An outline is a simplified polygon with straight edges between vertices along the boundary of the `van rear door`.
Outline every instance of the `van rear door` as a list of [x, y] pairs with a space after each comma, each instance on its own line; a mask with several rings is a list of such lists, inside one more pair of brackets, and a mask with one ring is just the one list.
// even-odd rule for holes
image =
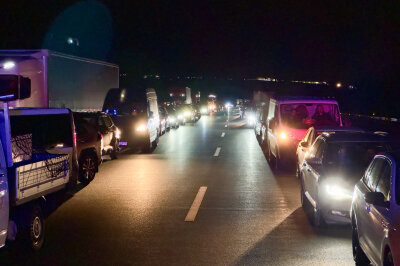
[[9, 195], [8, 188], [7, 167], [5, 161], [4, 151], [2, 145], [1, 140], [0, 143], [0, 247], [4, 246], [7, 236], [7, 231], [9, 219]]

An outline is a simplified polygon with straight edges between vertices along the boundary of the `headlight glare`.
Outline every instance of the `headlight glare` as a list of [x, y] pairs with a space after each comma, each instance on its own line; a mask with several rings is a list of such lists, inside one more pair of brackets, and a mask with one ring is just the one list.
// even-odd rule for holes
[[332, 198], [343, 199], [351, 199], [352, 197], [352, 192], [338, 185], [331, 184], [327, 184], [326, 187], [326, 191], [328, 195]]
[[147, 126], [146, 128], [146, 125], [142, 124], [136, 127], [136, 131], [142, 132], [146, 130]]

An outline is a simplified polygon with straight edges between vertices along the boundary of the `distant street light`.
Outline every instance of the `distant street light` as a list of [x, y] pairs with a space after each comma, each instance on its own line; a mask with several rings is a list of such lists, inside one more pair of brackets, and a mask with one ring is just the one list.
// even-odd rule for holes
[[337, 84], [336, 82], [336, 87], [338, 88], [342, 87], [342, 85], [339, 81]]

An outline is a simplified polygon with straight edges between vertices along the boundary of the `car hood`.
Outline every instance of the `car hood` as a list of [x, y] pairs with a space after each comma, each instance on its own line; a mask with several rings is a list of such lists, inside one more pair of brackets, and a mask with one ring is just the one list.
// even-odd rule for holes
[[357, 167], [353, 166], [348, 167], [332, 166], [328, 166], [323, 173], [324, 177], [324, 179], [335, 179], [335, 182], [339, 182], [344, 184], [349, 187], [354, 187], [357, 182], [361, 179], [365, 171], [365, 169], [361, 167]]

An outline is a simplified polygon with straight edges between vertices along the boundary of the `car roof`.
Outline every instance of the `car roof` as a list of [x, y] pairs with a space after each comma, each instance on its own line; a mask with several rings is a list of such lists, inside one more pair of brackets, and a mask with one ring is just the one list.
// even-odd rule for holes
[[340, 132], [336, 132], [325, 134], [323, 136], [326, 140], [328, 142], [399, 142], [398, 140], [394, 139], [389, 136], [386, 136], [381, 134], [369, 132], [362, 132], [346, 131], [342, 131]]
[[314, 130], [318, 132], [365, 132], [363, 129], [355, 127], [334, 126], [333, 126], [313, 126]]
[[337, 104], [337, 100], [335, 99], [323, 97], [300, 96], [299, 96], [277, 96], [279, 97], [275, 97], [274, 99], [279, 102], [292, 103], [300, 103], [298, 102], [305, 103], [322, 103]]

